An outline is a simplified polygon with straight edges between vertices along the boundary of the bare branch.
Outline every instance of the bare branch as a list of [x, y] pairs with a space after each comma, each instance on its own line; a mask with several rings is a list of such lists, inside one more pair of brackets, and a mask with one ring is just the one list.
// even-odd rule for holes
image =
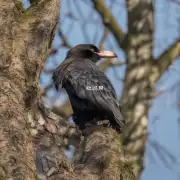
[[150, 139], [149, 142], [150, 148], [151, 146], [151, 151], [155, 151], [161, 160], [163, 162], [165, 166], [171, 170], [173, 170], [173, 166], [176, 165], [180, 164], [179, 163], [176, 157], [168, 150], [162, 145], [157, 141], [153, 139]]
[[179, 55], [180, 57], [180, 41], [179, 39], [169, 47], [155, 62], [158, 69], [161, 76], [175, 60]]
[[119, 67], [126, 64], [127, 63], [123, 61], [119, 61], [116, 59], [105, 59], [101, 64], [100, 62], [99, 68], [103, 71], [104, 71], [111, 67]]
[[126, 36], [125, 34], [120, 27], [118, 23], [110, 11], [107, 7], [104, 1], [102, 0], [92, 0], [92, 4], [93, 3], [95, 8], [101, 17], [104, 24], [114, 36], [120, 48], [123, 48], [122, 43], [124, 40]]
[[80, 133], [77, 129], [74, 124], [67, 124], [69, 123], [58, 116], [54, 114], [46, 108], [43, 105], [41, 100], [37, 98], [37, 102], [36, 100], [33, 107], [33, 113], [35, 114], [31, 114], [30, 118], [35, 118], [37, 123], [35, 127], [37, 130], [34, 129], [34, 143], [36, 144], [37, 150], [37, 164], [38, 176], [41, 177], [51, 177], [57, 175], [57, 173], [61, 170], [61, 175], [62, 171], [64, 173], [71, 172], [73, 168], [73, 166], [67, 159], [64, 154], [64, 150], [68, 149], [68, 146], [70, 139], [75, 140], [80, 138]]
[[[60, 178], [80, 180], [84, 179], [85, 176], [87, 180], [98, 180], [100, 176], [105, 180], [115, 180], [119, 179], [126, 180], [133, 180], [134, 176], [132, 170], [132, 168], [127, 155], [124, 151], [122, 147], [121, 143], [119, 139], [121, 138], [113, 129], [100, 126], [93, 125], [83, 131], [83, 137], [80, 142], [80, 136], [81, 134], [75, 126], [60, 118], [45, 108], [39, 99], [34, 105], [34, 116], [36, 119], [38, 121], [43, 119], [47, 123], [41, 123], [41, 125], [37, 126], [39, 130], [38, 135], [36, 135], [35, 144], [37, 144], [37, 148], [38, 158], [40, 163], [38, 166], [38, 173], [40, 177], [47, 177], [51, 179], [58, 179]], [[68, 161], [68, 158], [64, 156], [64, 150], [68, 147], [69, 141], [74, 142], [77, 147], [76, 149], [75, 156], [72, 162]]]
[[[86, 180], [94, 179], [92, 180], [100, 179], [95, 176], [100, 176], [102, 179], [107, 180], [115, 180], [120, 179], [124, 180], [128, 179], [129, 180], [133, 180], [134, 176], [132, 172], [132, 168], [130, 163], [128, 163], [129, 160], [126, 155], [127, 155], [124, 151], [121, 144], [119, 139], [120, 137], [110, 128], [109, 128], [93, 126], [89, 128], [88, 128], [83, 132], [85, 136], [85, 137], [80, 146], [75, 154], [75, 165], [77, 162], [80, 164], [84, 163], [83, 167], [82, 165], [76, 170], [82, 170], [83, 174], [84, 174], [88, 173], [90, 175], [87, 171], [94, 172], [92, 177], [92, 175]], [[82, 154], [81, 151], [85, 151], [84, 150], [88, 153], [86, 154]], [[123, 158], [121, 159], [122, 155], [123, 153]]]
[[[39, 134], [40, 140], [40, 145], [38, 149], [38, 155], [41, 159], [39, 160], [42, 166], [47, 168], [40, 168], [41, 173], [41, 177], [47, 177], [51, 179], [69, 179], [82, 180], [85, 176], [87, 180], [98, 180], [100, 176], [105, 180], [115, 180], [119, 179], [126, 180], [133, 180], [134, 178], [131, 165], [128, 161], [128, 157], [125, 153], [119, 140], [120, 137], [110, 128], [101, 127], [97, 126], [93, 126], [90, 128], [86, 128], [83, 133], [84, 136], [80, 143], [77, 147], [73, 161], [71, 162], [62, 154], [64, 154], [63, 150], [59, 150], [67, 143], [64, 138], [69, 137], [74, 137], [76, 131], [72, 129], [73, 125], [69, 130], [65, 125], [61, 125], [55, 128], [56, 129], [53, 133], [49, 132], [44, 134]], [[71, 134], [67, 136], [68, 132]], [[53, 156], [51, 153], [53, 150]]]
[[104, 49], [104, 44], [109, 34], [109, 30], [106, 28], [105, 27], [103, 35], [99, 43], [99, 49], [103, 49], [102, 50]]
[[156, 91], [151, 94], [152, 98], [154, 99], [159, 96], [167, 90], [165, 89], [160, 89]]
[[60, 27], [58, 29], [58, 34], [60, 37], [62, 41], [62, 46], [64, 46], [70, 49], [73, 47], [69, 44], [69, 43], [67, 39], [63, 33]]

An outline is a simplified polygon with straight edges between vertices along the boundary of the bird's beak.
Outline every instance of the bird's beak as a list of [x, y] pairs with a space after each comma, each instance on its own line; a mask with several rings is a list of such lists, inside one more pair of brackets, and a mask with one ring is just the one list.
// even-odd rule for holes
[[105, 58], [113, 58], [118, 56], [113, 52], [111, 51], [99, 51], [101, 52], [97, 53], [100, 57]]

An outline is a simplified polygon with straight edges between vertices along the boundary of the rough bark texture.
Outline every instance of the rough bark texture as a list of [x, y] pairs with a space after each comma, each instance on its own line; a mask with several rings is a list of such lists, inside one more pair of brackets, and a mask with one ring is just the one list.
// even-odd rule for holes
[[39, 2], [39, 4], [30, 8], [22, 13], [19, 1], [18, 4], [11, 0], [6, 1], [2, 0], [0, 2], [0, 60], [0, 85], [1, 83], [0, 92], [0, 121], [1, 125], [0, 130], [1, 134], [0, 141], [0, 175], [1, 179], [16, 179], [18, 180], [23, 179], [31, 180], [36, 178], [36, 170], [34, 160], [35, 158], [30, 129], [33, 125], [28, 121], [31, 120], [32, 107], [38, 92], [39, 76], [40, 70], [39, 61], [46, 59], [50, 49], [52, 40], [51, 39], [59, 17], [59, 0], [46, 0]]
[[137, 180], [140, 178], [140, 174], [144, 167], [143, 163], [144, 159], [145, 145], [147, 137], [148, 119], [148, 113], [153, 97], [152, 95], [156, 84], [159, 79], [165, 71], [173, 62], [180, 53], [180, 44], [179, 40], [176, 42], [156, 60], [153, 57], [153, 49], [154, 17], [153, 18], [154, 12], [153, 6], [151, 0], [127, 0], [126, 2], [128, 14], [128, 33], [126, 37], [122, 48], [123, 35], [121, 30], [117, 36], [116, 30], [121, 28], [117, 25], [111, 16], [112, 23], [109, 26], [106, 22], [106, 19], [112, 15], [109, 15], [109, 10], [106, 14], [105, 8], [105, 4], [103, 0], [99, 0], [95, 1], [92, 0], [96, 9], [102, 18], [105, 25], [114, 35], [120, 47], [125, 51], [127, 58], [127, 68], [125, 74], [124, 87], [121, 99], [123, 111], [124, 116], [126, 121], [126, 125], [123, 131], [123, 144], [127, 154], [129, 152], [129, 159], [133, 165], [133, 171]]
[[127, 68], [125, 78], [124, 88], [122, 96], [122, 104], [126, 121], [126, 127], [124, 130], [124, 144], [127, 151], [133, 156], [131, 156], [134, 166], [134, 170], [136, 177], [140, 176], [140, 173], [143, 168], [143, 164], [145, 147], [145, 143], [147, 138], [148, 116], [148, 111], [151, 104], [152, 99], [150, 95], [153, 91], [156, 81], [151, 79], [153, 63], [152, 49], [154, 24], [153, 23], [153, 12], [152, 1], [139, 1], [127, 0], [128, 18], [128, 36], [126, 54], [127, 52]]
[[[70, 179], [79, 180], [83, 179], [90, 180], [131, 180], [139, 178], [143, 165], [144, 150], [147, 133], [147, 115], [152, 99], [151, 94], [157, 81], [168, 67], [179, 54], [179, 40], [156, 61], [152, 58], [153, 22], [153, 10], [151, 1], [147, 0], [141, 1], [135, 1], [131, 0], [127, 1], [129, 26], [127, 42], [123, 46], [127, 55], [127, 68], [124, 89], [122, 97], [124, 113], [127, 123], [123, 135], [117, 135], [112, 129], [103, 127], [93, 127], [87, 128], [83, 133], [83, 137], [74, 125], [68, 123], [58, 116], [54, 114], [42, 105], [41, 96], [38, 86], [42, 61], [46, 60], [47, 57], [51, 51], [51, 46], [59, 16], [59, 0], [31, 0], [31, 7], [25, 10], [19, 0], [0, 0], [0, 98], [0, 131], [1, 135], [0, 140], [0, 179], [5, 179], [30, 180], [37, 179], [37, 173], [40, 179], [58, 179], [65, 180]], [[104, 19], [102, 20], [115, 37], [119, 45], [124, 35], [114, 19], [110, 11], [105, 12], [106, 6], [102, 0], [92, 1], [102, 18], [109, 16], [113, 23], [111, 24]], [[75, 141], [79, 142], [74, 159], [69, 162], [64, 155], [64, 150], [68, 148], [69, 141]], [[35, 165], [35, 156], [36, 157], [37, 171]], [[104, 62], [104, 69], [107, 67]]]

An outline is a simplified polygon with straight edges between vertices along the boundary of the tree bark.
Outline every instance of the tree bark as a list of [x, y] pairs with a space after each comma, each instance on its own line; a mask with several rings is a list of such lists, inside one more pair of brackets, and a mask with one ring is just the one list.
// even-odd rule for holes
[[153, 61], [152, 48], [153, 39], [154, 23], [152, 1], [137, 1], [127, 0], [128, 18], [128, 32], [127, 47], [126, 51], [127, 55], [127, 68], [125, 76], [125, 80], [124, 89], [122, 95], [122, 106], [124, 111], [124, 115], [126, 120], [126, 127], [124, 130], [124, 143], [126, 151], [129, 152], [134, 166], [134, 172], [137, 179], [139, 179], [140, 174], [143, 169], [144, 165], [144, 160], [145, 144], [147, 139], [148, 117], [148, 112], [151, 105], [152, 100], [151, 95], [155, 86], [156, 81], [151, 79], [153, 65]]
[[25, 180], [23, 179], [31, 180], [36, 178], [35, 158], [34, 149], [32, 141], [31, 131], [34, 121], [30, 122], [32, 111], [32, 106], [38, 92], [39, 74], [41, 67], [38, 65], [39, 61], [46, 59], [50, 49], [52, 40], [51, 39], [58, 21], [59, 13], [59, 0], [47, 0], [41, 1], [37, 6], [32, 6], [22, 13], [20, 6], [17, 6], [17, 1], [7, 0], [8, 1], [0, 0], [0, 7], [0, 54], [1, 59], [0, 64], [0, 93], [0, 120], [1, 126], [0, 130], [1, 134], [0, 141], [0, 175], [1, 179], [10, 179]]

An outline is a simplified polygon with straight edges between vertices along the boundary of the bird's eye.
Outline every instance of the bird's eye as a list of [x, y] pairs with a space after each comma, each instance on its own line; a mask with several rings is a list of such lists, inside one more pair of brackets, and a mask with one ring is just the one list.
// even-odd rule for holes
[[95, 52], [99, 52], [99, 50], [96, 46], [92, 46], [91, 49], [91, 51]]

